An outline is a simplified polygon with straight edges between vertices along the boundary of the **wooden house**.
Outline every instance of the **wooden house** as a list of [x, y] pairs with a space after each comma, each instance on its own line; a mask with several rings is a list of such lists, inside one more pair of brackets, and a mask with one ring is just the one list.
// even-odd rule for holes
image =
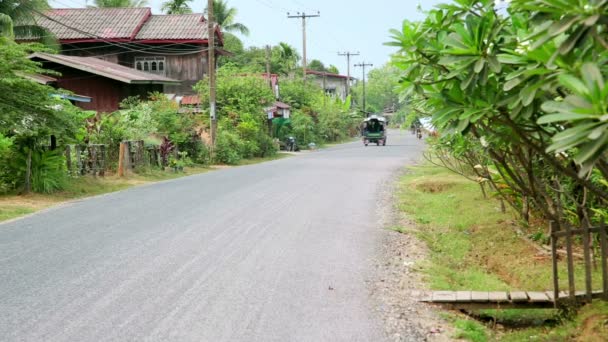
[[163, 92], [163, 87], [180, 85], [179, 81], [162, 76], [137, 70], [114, 63], [92, 57], [69, 56], [43, 53], [36, 53], [29, 56], [29, 58], [42, 64], [44, 69], [56, 71], [61, 74], [53, 77], [38, 75], [29, 78], [37, 82], [68, 90], [74, 93], [73, 99], [89, 99], [77, 101], [77, 105], [84, 109], [102, 112], [111, 112], [117, 110], [121, 101], [128, 97], [137, 96], [145, 99], [150, 92]]
[[[162, 92], [181, 96], [194, 94], [192, 86], [202, 79], [207, 72], [208, 30], [208, 23], [202, 14], [165, 15], [152, 15], [150, 8], [70, 8], [66, 9], [52, 9], [38, 16], [36, 23], [53, 33], [60, 45], [60, 55], [75, 57], [71, 62], [96, 64], [91, 68], [99, 71], [99, 65], [95, 60], [102, 60], [151, 75], [148, 86], [139, 88], [153, 88]], [[89, 86], [100, 90], [115, 92], [114, 83], [100, 78], [90, 78], [98, 84]], [[219, 53], [223, 53], [222, 47], [223, 41], [218, 25], [213, 32]], [[17, 37], [18, 42], [30, 41], [32, 37]], [[129, 92], [139, 92], [129, 86]], [[94, 103], [97, 96], [84, 94], [92, 97]], [[104, 104], [103, 108], [116, 107]], [[75, 89], [74, 92], [79, 93], [81, 89]]]

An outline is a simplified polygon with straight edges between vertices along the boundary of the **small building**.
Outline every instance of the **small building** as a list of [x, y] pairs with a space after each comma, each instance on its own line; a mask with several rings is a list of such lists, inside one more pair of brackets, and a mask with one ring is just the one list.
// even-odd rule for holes
[[307, 75], [309, 75], [314, 81], [317, 84], [324, 90], [326, 94], [337, 97], [343, 101], [345, 101], [347, 96], [347, 87], [352, 88], [354, 77], [350, 77], [343, 75], [335, 74], [327, 72], [323, 72], [312, 70], [307, 70]]
[[59, 76], [50, 77], [41, 75], [31, 76], [41, 83], [43, 82], [72, 92], [76, 95], [75, 99], [90, 99], [77, 101], [77, 105], [83, 109], [101, 112], [112, 112], [118, 110], [120, 102], [129, 96], [139, 96], [145, 99], [150, 92], [162, 92], [164, 86], [173, 85], [179, 85], [180, 81], [158, 75], [137, 70], [107, 61], [92, 57], [67, 56], [44, 53], [33, 53], [29, 58], [42, 64], [44, 69], [60, 72]]
[[287, 104], [279, 101], [276, 101], [273, 106], [266, 109], [266, 112], [268, 116], [268, 119], [271, 120], [275, 118], [282, 118], [286, 119], [290, 118], [290, 111], [291, 107]]

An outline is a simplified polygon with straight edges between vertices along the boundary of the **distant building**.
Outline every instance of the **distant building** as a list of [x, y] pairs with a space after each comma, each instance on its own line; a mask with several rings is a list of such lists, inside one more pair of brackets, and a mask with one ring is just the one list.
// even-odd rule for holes
[[347, 82], [352, 89], [354, 77], [350, 77], [343, 75], [335, 74], [327, 72], [322, 72], [311, 70], [307, 70], [307, 75], [310, 75], [314, 82], [324, 89], [325, 93], [329, 95], [335, 96], [339, 98], [343, 101], [345, 101], [347, 96]]

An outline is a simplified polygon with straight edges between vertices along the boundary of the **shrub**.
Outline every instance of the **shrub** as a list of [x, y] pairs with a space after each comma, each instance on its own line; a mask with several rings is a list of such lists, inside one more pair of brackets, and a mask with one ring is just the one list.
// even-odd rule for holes
[[13, 144], [12, 139], [5, 137], [0, 133], [0, 193], [7, 192], [10, 188], [11, 178], [11, 173], [8, 167], [8, 162], [12, 144]]
[[274, 156], [277, 152], [277, 147], [274, 142], [272, 138], [263, 132], [259, 132], [258, 137], [258, 156], [261, 157], [267, 157]]
[[[31, 150], [31, 187], [32, 191], [40, 193], [51, 193], [57, 191], [62, 190], [66, 187], [68, 180], [64, 157], [59, 150], [50, 151], [40, 150]], [[13, 187], [17, 188], [25, 186], [25, 180], [27, 160], [27, 156], [30, 148], [25, 146], [21, 151], [14, 153], [11, 160], [10, 171], [13, 176]]]
[[237, 134], [227, 131], [222, 131], [217, 135], [215, 154], [215, 160], [218, 162], [227, 164], [232, 165], [238, 164], [242, 158], [242, 154], [241, 154], [245, 147], [243, 142]]

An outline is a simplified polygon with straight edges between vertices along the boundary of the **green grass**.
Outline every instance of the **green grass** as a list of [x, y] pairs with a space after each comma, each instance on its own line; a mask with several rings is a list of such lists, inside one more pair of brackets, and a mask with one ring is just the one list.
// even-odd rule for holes
[[488, 340], [488, 335], [485, 326], [473, 320], [458, 319], [454, 321], [454, 326], [458, 329], [458, 333], [453, 337], [464, 339], [469, 341], [478, 342], [484, 342]]
[[0, 208], [0, 222], [29, 214], [35, 212], [35, 210], [31, 208], [19, 206], [11, 206], [13, 207], [8, 207]]
[[[417, 223], [416, 230], [396, 226], [389, 229], [416, 235], [429, 246], [430, 257], [416, 266], [432, 290], [468, 290], [491, 291], [520, 290], [541, 291], [552, 290], [551, 259], [520, 238], [514, 229], [517, 223], [513, 215], [501, 212], [499, 203], [492, 199], [484, 199], [478, 185], [442, 168], [428, 165], [413, 168], [399, 181], [397, 207]], [[554, 327], [559, 318], [557, 310], [482, 310], [475, 314], [508, 327], [539, 326], [535, 328], [513, 330], [521, 336], [538, 331], [560, 331], [560, 327]], [[471, 320], [461, 321], [454, 317], [453, 321], [459, 332], [459, 337], [473, 341], [482, 341], [499, 338], [494, 332], [483, 324]], [[577, 288], [582, 289], [584, 280], [582, 267], [578, 264], [576, 277]], [[595, 288], [600, 288], [599, 267], [594, 277]], [[562, 261], [559, 266], [561, 274], [565, 275], [566, 264]], [[511, 333], [500, 334], [500, 339], [508, 339]], [[567, 328], [568, 322], [561, 325]]]

